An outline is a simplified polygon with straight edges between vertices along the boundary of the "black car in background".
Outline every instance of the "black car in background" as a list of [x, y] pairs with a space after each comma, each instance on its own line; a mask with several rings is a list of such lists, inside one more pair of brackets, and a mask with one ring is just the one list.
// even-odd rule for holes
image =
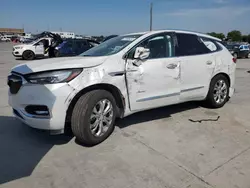
[[235, 58], [249, 58], [250, 51], [249, 46], [250, 45], [241, 45], [237, 44], [235, 45], [228, 45], [226, 46], [227, 48], [230, 52]]
[[96, 46], [100, 44], [97, 41], [88, 39], [67, 39], [65, 40], [55, 48], [55, 56], [57, 57], [74, 56], [80, 55], [82, 53], [90, 49], [91, 48]]

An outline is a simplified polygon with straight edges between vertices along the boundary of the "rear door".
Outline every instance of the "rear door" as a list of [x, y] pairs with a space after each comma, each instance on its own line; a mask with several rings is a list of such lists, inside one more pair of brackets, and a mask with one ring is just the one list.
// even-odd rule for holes
[[205, 46], [205, 43], [197, 35], [184, 33], [176, 33], [178, 44], [176, 47], [176, 55], [180, 58], [181, 64], [181, 80], [180, 86], [181, 90], [180, 99], [182, 101], [197, 100], [202, 99], [206, 96], [210, 82], [214, 69], [216, 65], [216, 59], [213, 53], [211, 53], [212, 50], [216, 50], [216, 46], [208, 42]]

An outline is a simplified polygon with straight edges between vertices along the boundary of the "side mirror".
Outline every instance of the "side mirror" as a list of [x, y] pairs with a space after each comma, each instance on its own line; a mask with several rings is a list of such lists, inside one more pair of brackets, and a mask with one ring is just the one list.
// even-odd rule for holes
[[150, 54], [150, 50], [146, 48], [142, 47], [137, 47], [135, 51], [134, 57], [135, 59], [144, 60], [148, 58]]

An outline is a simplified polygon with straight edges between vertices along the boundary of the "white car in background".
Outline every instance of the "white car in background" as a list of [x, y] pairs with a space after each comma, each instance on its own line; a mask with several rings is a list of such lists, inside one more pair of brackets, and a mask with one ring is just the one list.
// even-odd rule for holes
[[11, 39], [10, 38], [5, 36], [1, 36], [0, 39], [1, 41], [6, 42], [11, 42]]
[[32, 60], [38, 57], [42, 57], [50, 55], [49, 54], [48, 50], [50, 49], [54, 50], [56, 46], [62, 43], [63, 41], [59, 35], [51, 33], [52, 32], [43, 32], [34, 36], [37, 39], [29, 43], [20, 45], [13, 46], [13, 49], [12, 54], [16, 57], [21, 57], [26, 60]]
[[13, 56], [22, 58], [26, 60], [32, 60], [36, 58], [37, 57], [41, 57], [48, 56], [48, 54], [49, 53], [45, 52], [45, 43], [46, 45], [46, 42], [48, 47], [51, 43], [52, 38], [40, 38], [40, 39], [33, 41], [30, 43], [26, 44], [22, 44], [13, 46], [13, 50], [12, 52]]
[[40, 129], [61, 133], [65, 130], [71, 129], [79, 142], [84, 144], [95, 145], [106, 139], [113, 131], [116, 118], [122, 118], [134, 113], [145, 110], [190, 101], [206, 101], [212, 108], [221, 108], [234, 93], [236, 60], [225, 47], [221, 44], [221, 40], [207, 35], [189, 31], [169, 30], [124, 35], [115, 37], [85, 52], [77, 57], [58, 58], [48, 59], [20, 65], [13, 68], [8, 78], [9, 92], [9, 103], [16, 117], [29, 126]]

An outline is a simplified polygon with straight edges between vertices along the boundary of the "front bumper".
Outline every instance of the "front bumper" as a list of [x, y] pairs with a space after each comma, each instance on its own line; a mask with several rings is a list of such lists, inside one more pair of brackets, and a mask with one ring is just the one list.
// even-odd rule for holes
[[22, 52], [15, 50], [13, 51], [12, 52], [13, 56], [16, 57], [22, 57]]
[[[34, 128], [46, 130], [55, 131], [63, 130], [65, 125], [65, 120], [69, 97], [72, 93], [74, 91], [73, 88], [66, 83], [59, 84], [41, 85], [36, 85], [25, 83], [27, 84], [22, 85], [20, 89], [16, 94], [12, 94], [9, 90], [9, 104], [13, 109], [14, 115], [20, 120], [26, 124]], [[27, 112], [26, 107], [32, 105], [41, 105], [46, 106], [49, 112], [48, 116], [37, 115], [31, 114]]]

